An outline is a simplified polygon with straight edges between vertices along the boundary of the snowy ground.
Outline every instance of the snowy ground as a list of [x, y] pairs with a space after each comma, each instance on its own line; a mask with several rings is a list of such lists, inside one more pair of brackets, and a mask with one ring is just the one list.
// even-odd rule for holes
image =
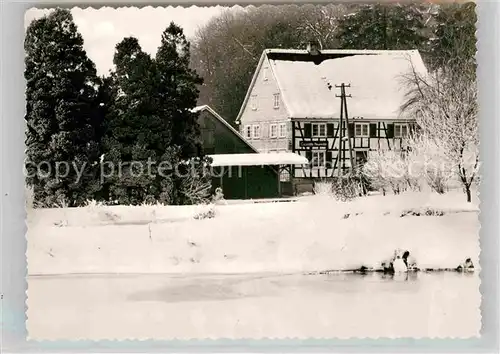
[[[451, 192], [442, 196], [429, 193], [409, 193], [396, 196], [372, 196], [358, 199], [350, 203], [339, 203], [325, 197], [303, 197], [296, 202], [257, 204], [233, 204], [216, 206], [216, 218], [196, 221], [193, 216], [201, 207], [152, 206], [148, 207], [98, 207], [36, 210], [28, 217], [28, 262], [29, 274], [120, 273], [226, 273], [295, 272], [376, 266], [391, 255], [396, 248], [408, 249], [421, 267], [455, 267], [469, 257], [478, 266], [479, 238], [478, 202], [465, 203], [465, 196], [458, 192]], [[403, 211], [410, 208], [420, 209], [427, 206], [445, 211], [445, 216], [400, 216]]]
[[[303, 197], [296, 202], [256, 204], [250, 203], [233, 203], [217, 206], [215, 219], [194, 220], [192, 216], [201, 210], [197, 207], [104, 207], [38, 210], [30, 212], [28, 220], [28, 330], [30, 339], [174, 339], [204, 338], [411, 337], [477, 337], [481, 328], [479, 274], [439, 273], [402, 274], [391, 277], [375, 274], [304, 275], [303, 272], [373, 266], [392, 255], [395, 248], [408, 248], [420, 267], [455, 267], [469, 257], [478, 267], [479, 241], [478, 201], [468, 205], [462, 193], [450, 193], [443, 196], [424, 193], [412, 193], [396, 196], [372, 196], [347, 203], [339, 203], [324, 197]], [[403, 211], [412, 208], [418, 210], [427, 207], [446, 212], [443, 216], [401, 216]]]

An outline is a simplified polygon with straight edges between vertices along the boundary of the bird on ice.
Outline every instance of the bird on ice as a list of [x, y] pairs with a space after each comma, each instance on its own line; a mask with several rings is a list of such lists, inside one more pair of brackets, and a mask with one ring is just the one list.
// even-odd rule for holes
[[405, 263], [403, 259], [398, 257], [394, 260], [393, 265], [394, 273], [403, 273], [408, 271], [407, 265]]

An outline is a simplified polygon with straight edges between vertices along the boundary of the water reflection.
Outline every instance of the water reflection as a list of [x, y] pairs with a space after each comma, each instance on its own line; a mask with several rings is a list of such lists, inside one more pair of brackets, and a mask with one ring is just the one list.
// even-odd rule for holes
[[128, 301], [157, 301], [171, 303], [199, 301], [220, 301], [237, 300], [246, 298], [283, 297], [293, 295], [310, 296], [307, 294], [328, 294], [364, 296], [368, 297], [391, 293], [408, 293], [412, 294], [425, 293], [436, 287], [440, 287], [447, 283], [450, 287], [459, 289], [464, 286], [465, 278], [479, 276], [472, 273], [444, 272], [414, 272], [394, 274], [387, 274], [376, 272], [368, 272], [364, 273], [342, 273], [318, 275], [281, 275], [277, 274], [261, 276], [250, 275], [202, 276], [198, 277], [174, 278], [163, 279], [147, 290], [134, 292], [128, 295]]
[[383, 274], [382, 273], [381, 278], [385, 280], [402, 281], [414, 281], [418, 280], [418, 273], [416, 272], [408, 272], [406, 273], [401, 273]]

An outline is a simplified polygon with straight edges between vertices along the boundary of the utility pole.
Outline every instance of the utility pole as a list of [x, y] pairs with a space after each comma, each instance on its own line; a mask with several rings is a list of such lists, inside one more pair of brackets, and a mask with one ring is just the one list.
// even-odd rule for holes
[[341, 103], [339, 129], [339, 151], [337, 155], [337, 160], [339, 168], [339, 177], [341, 177], [345, 166], [345, 143], [343, 134], [345, 126], [347, 131], [346, 135], [348, 144], [350, 163], [350, 169], [352, 173], [354, 166], [354, 162], [351, 141], [348, 130], [349, 128], [349, 121], [347, 105], [347, 99], [352, 97], [350, 94], [346, 96], [345, 87], [349, 88], [351, 84], [347, 84], [342, 83], [341, 85], [335, 85], [336, 88], [340, 88], [341, 94], [335, 96], [341, 99]]

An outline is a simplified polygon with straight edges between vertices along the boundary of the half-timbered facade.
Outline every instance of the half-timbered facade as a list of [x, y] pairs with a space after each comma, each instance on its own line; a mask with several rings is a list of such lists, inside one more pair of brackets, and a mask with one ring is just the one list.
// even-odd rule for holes
[[372, 121], [361, 119], [350, 119], [348, 125], [344, 123], [342, 131], [340, 131], [340, 120], [319, 120], [312, 122], [308, 120], [292, 120], [292, 147], [293, 151], [305, 156], [310, 162], [310, 168], [296, 168], [293, 175], [298, 178], [323, 178], [334, 177], [340, 170], [346, 172], [353, 166], [359, 166], [367, 160], [369, 151], [382, 149], [391, 150], [405, 150], [405, 137], [414, 126], [414, 121]]
[[425, 74], [426, 69], [418, 51], [325, 50], [320, 52], [316, 50], [292, 50], [270, 49], [263, 52], [237, 119], [241, 135], [260, 152], [290, 151], [304, 155], [310, 162], [309, 166], [293, 168], [291, 177], [296, 180], [333, 177], [340, 172], [365, 161], [370, 151], [381, 149], [404, 149], [405, 137], [415, 123], [414, 117], [405, 114], [400, 108], [406, 98], [406, 77], [414, 73]]

